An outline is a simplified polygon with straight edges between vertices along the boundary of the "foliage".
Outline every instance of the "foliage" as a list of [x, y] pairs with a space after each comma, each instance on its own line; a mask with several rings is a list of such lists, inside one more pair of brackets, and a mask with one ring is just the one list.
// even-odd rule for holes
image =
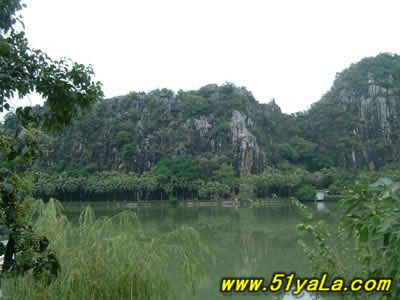
[[[387, 123], [390, 128], [390, 141], [382, 135], [381, 100], [370, 95], [371, 75], [382, 93], [384, 87], [389, 89], [385, 96], [385, 102], [392, 115], [396, 114], [396, 88], [400, 57], [390, 54], [381, 54], [376, 57], [365, 59], [345, 70], [338, 76], [329, 92], [307, 112], [290, 115], [283, 114], [274, 101], [267, 104], [259, 104], [245, 88], [228, 83], [219, 86], [215, 84], [206, 85], [198, 90], [176, 92], [166, 89], [156, 90], [145, 93], [132, 92], [127, 95], [96, 103], [94, 110], [85, 116], [80, 117], [73, 126], [68, 126], [64, 132], [41, 137], [40, 142], [44, 149], [44, 157], [36, 166], [37, 170], [56, 176], [87, 177], [98, 171], [116, 171], [126, 174], [130, 173], [143, 174], [159, 172], [163, 190], [182, 198], [187, 185], [197, 185], [200, 179], [207, 183], [222, 163], [232, 166], [237, 179], [243, 154], [237, 153], [238, 147], [233, 143], [231, 125], [233, 111], [239, 111], [246, 116], [246, 127], [256, 138], [261, 155], [254, 163], [257, 167], [254, 175], [263, 176], [271, 170], [283, 170], [277, 172], [277, 179], [264, 178], [269, 186], [260, 187], [260, 180], [255, 190], [258, 196], [267, 196], [271, 194], [290, 196], [303, 184], [326, 188], [330, 184], [298, 181], [300, 174], [305, 171], [315, 173], [334, 169], [350, 173], [352, 169], [360, 171], [368, 169], [375, 170], [390, 164], [398, 158], [398, 145], [400, 126], [394, 117], [388, 116]], [[178, 169], [191, 159], [191, 165], [184, 176], [191, 175], [189, 181], [185, 183]], [[19, 124], [14, 115], [8, 115], [4, 125], [7, 130]], [[290, 183], [271, 183], [275, 180], [280, 182], [286, 172], [290, 178]], [[33, 114], [46, 114], [47, 108], [32, 109]], [[295, 175], [291, 176], [290, 168], [304, 171], [295, 171]], [[337, 182], [337, 190], [341, 189], [343, 183]], [[360, 106], [366, 115], [361, 117]], [[185, 191], [190, 196], [191, 192]]]
[[198, 167], [196, 162], [192, 159], [183, 157], [178, 157], [171, 159], [164, 159], [160, 161], [154, 169], [153, 172], [155, 175], [161, 178], [160, 181], [165, 182], [170, 181], [174, 179], [178, 180], [182, 180], [192, 182], [199, 179], [200, 171]]
[[114, 171], [110, 172], [96, 172], [88, 176], [83, 176], [75, 177], [63, 175], [51, 175], [40, 172], [36, 172], [35, 177], [35, 194], [39, 197], [49, 198], [56, 195], [63, 200], [111, 200], [127, 200], [131, 201], [138, 200], [164, 200], [170, 197], [183, 199], [197, 197], [205, 199], [218, 198], [228, 198], [235, 192], [238, 182], [234, 176], [233, 178], [231, 166], [221, 172], [227, 172], [226, 176], [216, 180], [207, 181], [197, 178], [198, 173], [193, 173], [196, 177], [188, 177], [184, 176], [186, 170], [191, 173], [190, 169], [179, 169], [179, 173], [176, 173], [162, 165], [152, 173], [146, 173], [141, 176], [137, 174], [133, 173], [126, 174]]
[[244, 201], [252, 201], [254, 197], [254, 191], [253, 176], [248, 176], [243, 178], [242, 178], [240, 182], [240, 186], [239, 189], [240, 191], [238, 196], [239, 200]]
[[235, 176], [235, 172], [232, 166], [226, 164], [222, 164], [219, 169], [218, 169], [213, 172], [213, 178], [214, 180], [227, 185], [233, 187], [236, 185], [237, 180]]
[[165, 200], [171, 195], [179, 199], [226, 199], [231, 198], [239, 192], [248, 199], [256, 198], [268, 198], [273, 196], [286, 197], [295, 196], [304, 200], [298, 195], [307, 189], [309, 195], [304, 197], [305, 202], [314, 199], [315, 189], [328, 189], [331, 194], [340, 194], [344, 187], [350, 184], [355, 178], [359, 179], [364, 177], [369, 180], [379, 175], [383, 177], [399, 178], [400, 174], [396, 170], [391, 171], [367, 172], [356, 175], [351, 172], [334, 169], [325, 169], [315, 172], [310, 172], [301, 168], [290, 167], [285, 169], [270, 169], [258, 175], [250, 175], [246, 177], [237, 178], [233, 167], [223, 162], [223, 158], [216, 157], [209, 159], [203, 158], [197, 161], [191, 158], [177, 158], [164, 160], [151, 171], [141, 175], [133, 172], [125, 173], [114, 171], [75, 172], [66, 172], [50, 174], [43, 172], [35, 171], [33, 176], [34, 180], [34, 189], [36, 197], [48, 199], [55, 196], [62, 200], [79, 200], [83, 201], [100, 200]]
[[[317, 189], [326, 188], [336, 180], [339, 180], [341, 175], [336, 169], [325, 169], [315, 172], [310, 172], [302, 168], [290, 167], [283, 169], [269, 169], [261, 174], [259, 175], [251, 175], [252, 184], [254, 187], [254, 192], [257, 197], [270, 197], [274, 194], [281, 197], [289, 197], [295, 195], [301, 189], [313, 190]], [[315, 197], [312, 197], [304, 200], [311, 200]]]
[[[13, 29], [9, 29], [2, 27], [0, 31], [0, 67], [1, 71], [0, 94], [1, 100], [0, 111], [9, 110], [10, 106], [8, 100], [15, 96], [23, 97], [33, 92], [40, 94], [45, 100], [44, 109], [38, 112], [33, 111], [31, 107], [18, 108], [17, 113], [23, 122], [27, 124], [32, 122], [50, 129], [60, 129], [64, 126], [71, 123], [73, 117], [83, 109], [88, 109], [101, 96], [100, 83], [92, 81], [93, 70], [89, 67], [64, 59], [57, 61], [53, 61], [44, 53], [39, 50], [31, 50], [23, 31], [17, 31]], [[8, 1], [2, 1], [1, 12]]]
[[294, 195], [294, 197], [300, 200], [301, 201], [310, 201], [314, 199], [316, 190], [312, 186], [308, 185], [304, 185], [298, 189]]
[[[398, 154], [399, 144], [400, 124], [395, 116], [399, 114], [397, 103], [398, 91], [397, 87], [400, 79], [400, 55], [388, 53], [382, 53], [374, 57], [366, 57], [338, 74], [332, 88], [302, 116], [299, 120], [303, 127], [303, 137], [318, 144], [316, 152], [329, 161], [333, 161], [337, 167], [361, 169], [376, 169], [399, 160]], [[386, 111], [388, 115], [383, 115], [381, 111]]]
[[17, 15], [24, 5], [18, 0], [0, 1], [0, 112], [11, 110], [9, 100], [15, 97], [20, 98], [35, 92], [42, 96], [45, 101], [43, 107], [35, 110], [30, 107], [16, 109], [20, 124], [13, 122], [13, 128], [0, 128], [0, 155], [1, 159], [0, 188], [0, 212], [1, 220], [9, 230], [8, 240], [6, 248], [1, 250], [4, 254], [4, 262], [1, 275], [18, 275], [31, 270], [36, 277], [44, 276], [47, 282], [51, 282], [58, 273], [59, 267], [55, 253], [47, 248], [48, 242], [47, 238], [36, 234], [26, 220], [26, 214], [23, 202], [28, 196], [26, 171], [40, 155], [40, 148], [37, 142], [38, 131], [32, 129], [33, 126], [54, 130], [58, 130], [71, 123], [73, 117], [82, 111], [87, 110], [102, 95], [100, 83], [92, 81], [93, 73], [92, 68], [64, 59], [56, 61], [48, 57], [44, 52], [30, 48], [22, 26], [22, 30], [17, 30], [15, 24], [21, 23], [21, 17]]
[[[370, 295], [344, 296], [350, 298], [367, 299], [398, 299], [400, 292], [400, 287], [398, 283], [400, 279], [400, 259], [398, 251], [400, 238], [399, 233], [399, 227], [400, 183], [386, 183], [388, 184], [364, 186], [359, 184], [352, 186], [344, 198], [342, 202], [343, 211], [337, 233], [330, 230], [323, 221], [315, 221], [308, 211], [306, 214], [309, 224], [300, 224], [299, 228], [311, 234], [313, 238], [312, 246], [302, 241], [300, 242], [312, 265], [314, 271], [314, 275], [318, 276], [323, 272], [327, 272], [333, 277], [342, 277], [348, 279], [361, 276], [365, 278], [393, 278], [393, 284], [391, 293], [385, 296], [377, 295]], [[303, 210], [307, 209], [300, 204], [296, 203]], [[331, 239], [333, 236], [340, 238], [335, 240]]]
[[[203, 88], [198, 91], [180, 91], [176, 93], [169, 90], [157, 90], [146, 93], [131, 93], [125, 96], [98, 102], [91, 113], [79, 119], [74, 125], [69, 127], [62, 133], [53, 134], [43, 138], [41, 142], [46, 152], [45, 158], [37, 165], [38, 169], [51, 173], [62, 173], [65, 166], [70, 166], [66, 171], [78, 175], [84, 173], [84, 167], [92, 163], [97, 165], [96, 171], [106, 171], [117, 170], [123, 172], [134, 172], [140, 174], [147, 172], [163, 161], [174, 160], [179, 163], [175, 156], [190, 157], [198, 161], [207, 159], [211, 156], [223, 157], [223, 161], [230, 165], [235, 166], [233, 150], [229, 139], [231, 118], [233, 110], [242, 109], [249, 112], [249, 117], [256, 118], [261, 125], [262, 117], [255, 117], [262, 112], [258, 110], [258, 104], [246, 89], [233, 86], [228, 88], [224, 86], [214, 86], [206, 93]], [[5, 127], [10, 128], [14, 122], [15, 117], [10, 114], [5, 123]], [[213, 170], [209, 170], [210, 176]]]
[[35, 281], [31, 271], [23, 277], [6, 280], [2, 288], [4, 295], [17, 299], [174, 299], [177, 291], [173, 289], [172, 279], [169, 272], [174, 270], [183, 275], [178, 280], [184, 281], [188, 290], [202, 275], [201, 261], [208, 251], [200, 239], [198, 232], [189, 226], [183, 226], [169, 232], [155, 235], [144, 230], [134, 213], [126, 211], [112, 217], [104, 217], [96, 219], [92, 210], [89, 206], [83, 209], [77, 225], [71, 224], [61, 212], [63, 207], [57, 202], [53, 200], [46, 204], [41, 201], [35, 201], [31, 216], [36, 232], [49, 237], [51, 247], [55, 249], [59, 255], [60, 261], [63, 267], [59, 276], [50, 286]]
[[400, 276], [400, 258], [398, 250], [400, 245], [400, 224], [399, 220], [400, 208], [400, 183], [389, 183], [391, 184], [376, 187], [372, 186], [368, 188], [361, 185], [354, 186], [350, 191], [351, 197], [345, 198], [343, 202], [344, 208], [343, 223], [344, 229], [349, 235], [357, 241], [357, 245], [356, 249], [362, 264], [363, 271], [366, 276], [373, 277], [388, 277], [393, 278], [394, 284], [391, 294], [387, 299], [398, 299], [400, 296], [400, 288], [399, 284]]
[[1, 224], [7, 227], [8, 242], [6, 247], [1, 247], [0, 254], [4, 256], [4, 262], [2, 268], [2, 276], [13, 276], [22, 274], [31, 269], [35, 277], [45, 280], [45, 282], [50, 283], [58, 273], [59, 264], [54, 251], [48, 248], [49, 241], [46, 237], [34, 232], [28, 221], [27, 208], [27, 199], [29, 199], [29, 190], [32, 189], [32, 185], [26, 173], [26, 168], [30, 166], [34, 161], [34, 157], [38, 155], [39, 148], [36, 142], [36, 132], [32, 130], [23, 129], [12, 139], [0, 133], [0, 214]]

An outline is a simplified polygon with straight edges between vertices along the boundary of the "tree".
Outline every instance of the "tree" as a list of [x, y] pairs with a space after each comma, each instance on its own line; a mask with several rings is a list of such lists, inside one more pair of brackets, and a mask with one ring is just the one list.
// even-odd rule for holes
[[25, 5], [19, 0], [0, 0], [0, 111], [10, 110], [9, 100], [15, 97], [21, 98], [34, 92], [42, 96], [44, 100], [44, 106], [40, 109], [34, 109], [30, 107], [18, 108], [16, 113], [21, 123], [14, 131], [12, 137], [0, 127], [0, 214], [1, 222], [9, 228], [7, 247], [0, 247], [0, 251], [4, 256], [2, 274], [17, 275], [32, 269], [34, 274], [45, 279], [49, 282], [58, 274], [59, 266], [55, 253], [47, 247], [49, 243], [46, 237], [38, 236], [28, 222], [26, 200], [29, 195], [29, 181], [25, 173], [26, 169], [31, 165], [40, 154], [40, 149], [36, 140], [40, 128], [52, 130], [59, 130], [72, 122], [74, 116], [90, 108], [92, 104], [102, 97], [101, 84], [93, 80], [93, 72], [92, 68], [73, 62], [69, 59], [53, 60], [40, 50], [31, 49], [25, 36], [24, 29], [18, 30], [15, 25], [19, 23], [24, 28], [19, 12]]
[[400, 257], [399, 253], [400, 237], [399, 207], [400, 203], [400, 183], [396, 183], [386, 178], [382, 178], [375, 183], [368, 186], [357, 184], [352, 186], [346, 193], [341, 201], [342, 211], [337, 229], [328, 227], [324, 221], [314, 218], [305, 206], [294, 199], [294, 202], [307, 218], [306, 222], [297, 226], [312, 236], [311, 242], [299, 241], [310, 262], [314, 276], [318, 276], [323, 272], [329, 273], [331, 278], [340, 277], [350, 280], [355, 277], [374, 278], [389, 278], [393, 280], [390, 293], [382, 294], [359, 294], [343, 295], [345, 299], [383, 299], [390, 300], [400, 298]]
[[304, 185], [297, 190], [294, 196], [299, 200], [302, 201], [310, 201], [314, 199], [315, 195], [315, 188], [310, 185]]
[[238, 188], [238, 184], [239, 180], [235, 177], [235, 172], [232, 166], [227, 164], [223, 163], [218, 170], [216, 170], [213, 174], [213, 180], [225, 185], [229, 187], [231, 192], [232, 191], [236, 188]]

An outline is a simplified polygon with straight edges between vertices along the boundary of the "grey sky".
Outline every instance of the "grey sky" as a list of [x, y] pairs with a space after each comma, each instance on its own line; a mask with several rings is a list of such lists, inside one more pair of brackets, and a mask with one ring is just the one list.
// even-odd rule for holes
[[373, 56], [381, 52], [399, 52], [400, 41], [398, 37], [400, 1], [341, 1], [281, 0], [277, 1], [259, 0], [158, 0], [129, 1], [59, 0], [25, 0], [28, 7], [22, 12], [28, 37], [33, 47], [42, 49], [52, 57], [66, 56], [80, 62], [93, 65], [98, 79], [103, 82], [106, 96], [111, 97], [134, 91], [144, 91], [165, 87], [175, 90], [182, 89], [196, 89], [208, 83], [221, 83], [228, 81], [248, 88], [260, 102], [267, 102], [273, 97], [285, 112], [293, 112], [306, 109], [330, 88], [336, 73], [366, 56]]

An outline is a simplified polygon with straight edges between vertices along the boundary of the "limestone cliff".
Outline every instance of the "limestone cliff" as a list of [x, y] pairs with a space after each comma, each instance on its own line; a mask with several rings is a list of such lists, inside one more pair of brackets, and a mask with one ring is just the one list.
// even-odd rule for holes
[[247, 128], [246, 123], [250, 126], [252, 125], [252, 121], [239, 111], [234, 111], [232, 114], [232, 118], [230, 124], [232, 136], [233, 149], [236, 160], [238, 163], [240, 176], [244, 176], [248, 174], [252, 171], [256, 171], [258, 166], [262, 164], [262, 157], [256, 138]]
[[100, 101], [90, 114], [76, 121], [72, 127], [44, 142], [46, 156], [40, 167], [60, 172], [66, 168], [86, 170], [115, 170], [142, 174], [153, 169], [162, 158], [181, 156], [189, 157], [201, 164], [225, 164], [233, 166], [237, 176], [261, 172], [268, 167], [286, 168], [288, 164], [299, 165], [311, 170], [333, 167], [374, 169], [400, 160], [400, 57], [392, 54], [382, 54], [375, 57], [364, 59], [338, 74], [332, 88], [306, 112], [289, 115], [283, 113], [274, 100], [267, 103], [259, 103], [247, 89], [228, 83], [223, 85], [209, 84], [197, 90], [176, 92], [166, 89], [135, 93]]
[[[168, 90], [158, 90], [147, 93], [134, 93], [100, 102], [90, 115], [77, 121], [75, 125], [67, 129], [62, 135], [56, 136], [46, 159], [42, 164], [42, 168], [54, 168], [66, 162], [70, 165], [95, 165], [100, 169], [142, 173], [151, 170], [162, 157], [189, 156], [199, 160], [209, 159], [215, 155], [228, 164], [234, 166], [237, 175], [242, 176], [263, 171], [266, 164], [265, 154], [272, 145], [269, 133], [272, 123], [265, 122], [265, 118], [272, 118], [278, 114], [282, 114], [276, 104], [259, 104], [245, 88], [227, 84], [221, 86], [210, 84], [196, 91], [175, 92]], [[262, 142], [263, 150], [259, 147]]]
[[[308, 119], [312, 124], [308, 130], [313, 130], [312, 138], [331, 151], [336, 151], [335, 157], [338, 165], [346, 167], [374, 169], [388, 162], [399, 160], [399, 138], [400, 128], [399, 124], [400, 108], [400, 88], [399, 57], [391, 54], [382, 54], [374, 58], [367, 58], [347, 69], [338, 75], [332, 89], [317, 103], [311, 109], [308, 113]], [[327, 121], [326, 127], [322, 122]], [[315, 122], [316, 117], [319, 121]]]

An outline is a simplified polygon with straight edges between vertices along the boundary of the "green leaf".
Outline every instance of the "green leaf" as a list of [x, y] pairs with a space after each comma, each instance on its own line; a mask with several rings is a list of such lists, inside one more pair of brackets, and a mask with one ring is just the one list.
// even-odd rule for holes
[[2, 242], [0, 242], [0, 255], [4, 255], [6, 250], [6, 248]]
[[1, 186], [1, 190], [2, 188], [5, 192], [10, 194], [10, 193], [14, 192], [15, 188], [14, 185], [13, 185], [9, 183], [2, 183]]
[[362, 243], [366, 243], [368, 240], [368, 228], [364, 227], [360, 232], [360, 240]]

